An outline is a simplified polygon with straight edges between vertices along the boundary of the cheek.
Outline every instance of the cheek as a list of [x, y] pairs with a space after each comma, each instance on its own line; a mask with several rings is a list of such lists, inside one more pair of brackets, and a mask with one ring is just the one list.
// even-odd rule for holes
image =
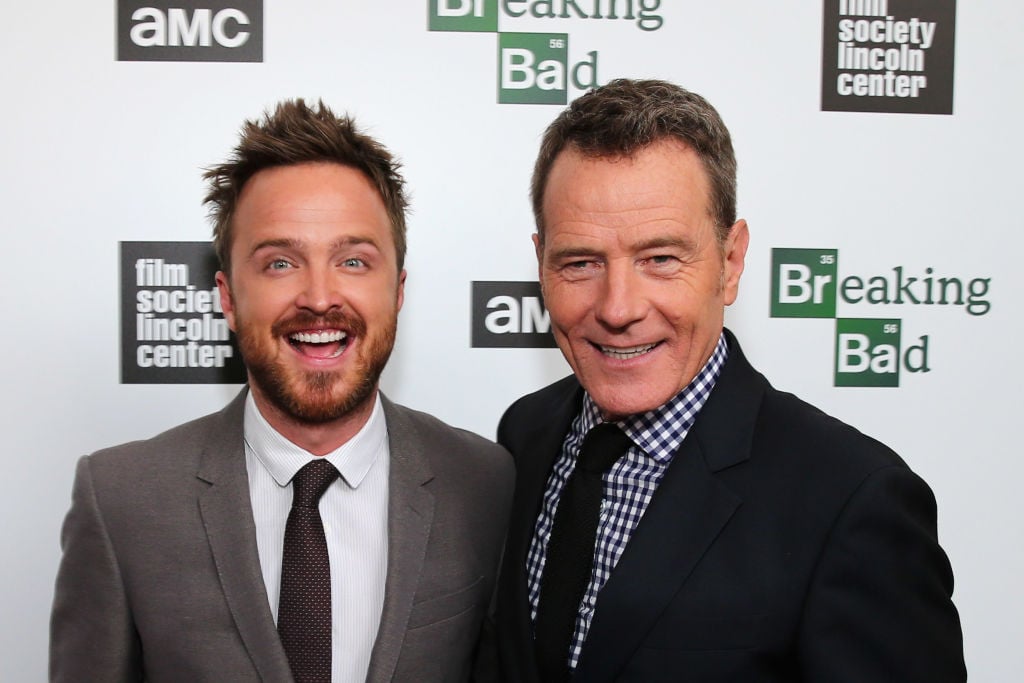
[[386, 320], [396, 316], [401, 307], [403, 295], [401, 290], [396, 288], [393, 283], [380, 283], [375, 287], [367, 287], [349, 288], [346, 293], [343, 308], [353, 312], [365, 320]]
[[295, 296], [283, 287], [250, 287], [241, 292], [236, 290], [234, 294], [235, 315], [239, 322], [252, 325], [256, 323], [269, 325], [278, 320], [294, 313]]
[[705, 282], [688, 283], [684, 286], [667, 287], [651, 296], [652, 306], [667, 320], [677, 327], [684, 328], [691, 328], [714, 316], [714, 312], [723, 308], [717, 273]]
[[562, 328], [570, 327], [582, 321], [593, 307], [592, 297], [586, 287], [577, 285], [570, 286], [564, 283], [549, 283], [544, 289], [544, 303], [553, 325]]

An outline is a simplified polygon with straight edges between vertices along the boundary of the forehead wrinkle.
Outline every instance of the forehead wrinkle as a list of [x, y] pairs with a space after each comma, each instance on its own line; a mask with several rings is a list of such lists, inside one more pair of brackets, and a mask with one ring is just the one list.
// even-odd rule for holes
[[602, 216], [614, 217], [623, 216], [623, 220], [628, 220], [630, 216], [661, 212], [678, 213], [681, 208], [667, 199], [663, 193], [652, 189], [645, 189], [640, 191], [624, 192], [621, 188], [611, 187], [577, 187], [578, 194], [571, 189], [563, 201], [564, 205], [581, 214], [597, 217]]
[[[685, 229], [679, 219], [660, 217], [637, 223], [632, 221], [619, 226], [606, 223], [595, 223], [589, 220], [575, 220], [561, 222], [549, 228], [551, 233], [548, 243], [551, 247], [549, 255], [556, 257], [602, 255], [612, 243], [619, 248], [634, 252], [656, 249], [674, 249], [689, 253], [699, 251], [701, 242], [700, 230], [696, 235]], [[606, 237], [592, 232], [594, 227]]]
[[[560, 226], [565, 228], [574, 224], [589, 225], [617, 231], [621, 234], [625, 232], [669, 230], [674, 232], [691, 223], [694, 219], [684, 206], [666, 200], [662, 194], [653, 192], [642, 194], [657, 197], [660, 202], [643, 204], [638, 201], [631, 201], [629, 206], [604, 209], [601, 205], [607, 201], [603, 196], [593, 201], [569, 201], [549, 214], [551, 227]], [[631, 195], [631, 199], [635, 199], [638, 195]], [[703, 211], [697, 215], [704, 215]]]
[[[650, 187], [643, 179], [633, 177], [630, 171], [640, 163], [635, 159], [628, 159], [622, 176], [604, 178], [595, 183], [585, 183], [568, 180], [560, 201], [549, 203], [550, 195], [546, 190], [544, 197], [545, 214], [558, 214], [568, 210], [589, 221], [614, 227], [635, 226], [663, 220], [689, 220], [691, 213], [714, 221], [710, 199], [707, 179], [702, 175], [694, 179], [683, 179], [679, 185], [673, 183], [667, 186]], [[617, 162], [608, 160], [594, 160], [592, 164], [608, 164]], [[695, 197], [685, 190], [696, 189]]]

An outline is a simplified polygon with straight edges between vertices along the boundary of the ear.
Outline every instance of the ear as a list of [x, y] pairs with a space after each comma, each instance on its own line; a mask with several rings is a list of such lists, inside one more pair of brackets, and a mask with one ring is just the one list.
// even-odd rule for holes
[[221, 308], [230, 328], [233, 332], [237, 332], [235, 318], [234, 306], [228, 276], [222, 271], [218, 271], [215, 276], [215, 280], [218, 288], [220, 298]]
[[542, 271], [543, 261], [543, 244], [542, 244], [538, 233], [533, 233], [532, 238], [538, 265], [538, 272]]
[[543, 297], [544, 276], [543, 275], [543, 246], [537, 233], [533, 233], [532, 237], [537, 261], [537, 266], [538, 280], [541, 287], [541, 293]]
[[737, 298], [740, 279], [744, 269], [745, 257], [749, 243], [749, 230], [745, 220], [740, 219], [731, 227], [723, 249], [723, 297], [725, 305], [731, 305]]
[[404, 287], [407, 276], [407, 272], [404, 268], [400, 273], [398, 278], [397, 301], [396, 312], [400, 311], [404, 302]]

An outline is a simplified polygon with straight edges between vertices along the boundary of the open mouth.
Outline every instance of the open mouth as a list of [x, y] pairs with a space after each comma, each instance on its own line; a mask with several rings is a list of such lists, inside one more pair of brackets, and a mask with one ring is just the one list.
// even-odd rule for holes
[[618, 360], [627, 360], [641, 356], [648, 353], [660, 345], [660, 342], [630, 347], [612, 347], [595, 344], [594, 345], [602, 354], [610, 358]]
[[340, 356], [348, 346], [348, 334], [339, 330], [333, 330], [322, 330], [310, 332], [296, 332], [288, 335], [289, 344], [298, 351], [308, 357], [322, 359], [331, 359]]

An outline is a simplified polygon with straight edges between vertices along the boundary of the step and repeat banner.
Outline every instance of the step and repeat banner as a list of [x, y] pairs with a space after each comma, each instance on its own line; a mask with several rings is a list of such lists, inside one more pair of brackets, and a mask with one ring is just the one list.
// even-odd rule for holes
[[891, 445], [932, 485], [938, 501], [940, 539], [953, 562], [971, 679], [998, 682], [1016, 680], [1024, 666], [1023, 516], [1018, 390], [1024, 376], [1012, 347], [1021, 336], [1023, 222], [1020, 216], [1024, 50], [1019, 39], [1024, 5], [1010, 0], [814, 0], [771, 2], [684, 0], [109, 0], [86, 3], [60, 0], [49, 3], [5, 2], [0, 51], [4, 55], [0, 174], [7, 259], [1, 271], [5, 325], [3, 553], [0, 569], [0, 681], [44, 680], [49, 610], [75, 459], [100, 447], [147, 436], [225, 405], [245, 375], [217, 296], [201, 172], [230, 153], [240, 124], [283, 98], [305, 97], [349, 113], [400, 156], [412, 196], [406, 299], [383, 388], [393, 399], [490, 437], [509, 402], [569, 372], [553, 342], [537, 279], [527, 187], [541, 132], [563, 106], [588, 89], [617, 77], [663, 78], [703, 94], [718, 108], [733, 134], [739, 165], [739, 213], [750, 223], [751, 243], [738, 301], [726, 315], [749, 357], [775, 383]]

